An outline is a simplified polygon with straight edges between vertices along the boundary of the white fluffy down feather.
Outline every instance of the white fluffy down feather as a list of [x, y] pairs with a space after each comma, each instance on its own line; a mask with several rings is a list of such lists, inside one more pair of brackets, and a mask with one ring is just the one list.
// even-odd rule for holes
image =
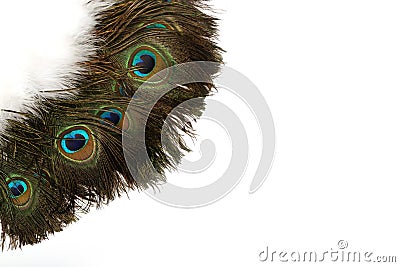
[[[19, 0], [17, 1], [5, 1], [0, 4], [0, 23], [1, 27], [0, 54], [1, 61], [0, 66], [0, 130], [4, 127], [6, 118], [14, 115], [6, 110], [22, 112], [34, 104], [35, 95], [41, 95], [40, 91], [58, 90], [68, 88], [68, 83], [82, 70], [78, 63], [84, 61], [94, 53], [94, 37], [92, 33], [96, 22], [95, 15], [100, 9], [106, 5], [104, 1], [98, 0], [87, 4], [88, 0]], [[46, 97], [65, 97], [65, 95], [55, 91], [50, 94], [46, 94]]]

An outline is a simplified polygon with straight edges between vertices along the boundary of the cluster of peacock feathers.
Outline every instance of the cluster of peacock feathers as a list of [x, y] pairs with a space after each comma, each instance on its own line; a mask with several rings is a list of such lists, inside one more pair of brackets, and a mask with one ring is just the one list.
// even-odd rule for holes
[[[201, 115], [205, 105], [203, 101], [179, 111], [171, 122], [168, 147], [162, 146], [161, 133], [165, 120], [174, 108], [187, 100], [195, 98], [201, 99], [211, 94], [214, 86], [210, 83], [194, 83], [184, 86], [177, 86], [162, 97], [154, 106], [147, 121], [142, 118], [147, 97], [134, 97], [135, 93], [143, 83], [162, 70], [180, 63], [199, 61], [221, 62], [221, 49], [215, 44], [217, 20], [201, 11], [208, 7], [201, 1], [122, 0], [111, 2], [96, 15], [97, 22], [93, 33], [96, 37], [96, 51], [87, 61], [81, 62], [82, 70], [76, 78], [69, 80], [68, 89], [60, 89], [59, 94], [64, 96], [58, 98], [37, 96], [33, 105], [21, 112], [2, 110], [10, 115], [0, 135], [0, 218], [2, 230], [2, 247], [8, 246], [12, 249], [41, 241], [76, 220], [79, 213], [88, 211], [90, 207], [100, 207], [129, 190], [141, 190], [156, 186], [165, 180], [164, 170], [174, 168], [187, 148], [180, 133], [194, 134], [189, 118], [196, 119]], [[123, 151], [121, 134], [128, 129], [139, 127], [145, 125], [145, 148], [135, 147], [135, 136], [131, 136], [133, 146]], [[151, 93], [152, 87], [161, 87], [169, 82], [166, 78], [146, 89]], [[134, 112], [125, 113], [129, 103]], [[209, 72], [210, 80], [217, 70]], [[135, 168], [128, 169], [127, 162]], [[151, 171], [153, 167], [157, 174]]]

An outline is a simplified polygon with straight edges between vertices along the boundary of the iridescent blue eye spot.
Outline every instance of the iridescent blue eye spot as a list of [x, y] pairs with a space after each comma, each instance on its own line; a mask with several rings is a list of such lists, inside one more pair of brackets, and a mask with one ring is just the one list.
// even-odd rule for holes
[[8, 185], [9, 188], [11, 193], [11, 198], [17, 198], [24, 194], [28, 189], [28, 187], [26, 183], [24, 181], [20, 180], [15, 180], [11, 182]]
[[100, 118], [109, 122], [116, 126], [120, 123], [123, 117], [123, 113], [116, 109], [111, 109], [108, 111], [103, 112], [100, 116]]
[[87, 144], [89, 140], [89, 133], [84, 130], [74, 130], [64, 135], [61, 141], [61, 146], [64, 151], [69, 154], [73, 154], [84, 148]]
[[152, 52], [148, 50], [140, 50], [134, 57], [132, 62], [132, 66], [136, 69], [134, 72], [134, 74], [140, 77], [147, 77], [154, 69], [156, 65], [156, 55]]
[[159, 23], [156, 23], [152, 24], [146, 27], [146, 28], [151, 29], [157, 28], [162, 29], [167, 29], [167, 26], [163, 25], [165, 24]]

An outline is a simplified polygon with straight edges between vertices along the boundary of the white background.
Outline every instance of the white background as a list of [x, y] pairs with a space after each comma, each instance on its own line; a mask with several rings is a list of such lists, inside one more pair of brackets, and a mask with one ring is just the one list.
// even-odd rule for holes
[[[232, 193], [214, 205], [192, 210], [178, 209], [162, 205], [142, 193], [135, 192], [112, 203], [102, 210], [94, 210], [80, 220], [41, 244], [25, 248], [21, 251], [8, 251], [0, 254], [0, 266], [254, 266], [285, 266], [289, 263], [261, 263], [257, 256], [267, 245], [273, 250], [323, 251], [337, 248], [337, 242], [342, 239], [349, 242], [349, 249], [356, 251], [371, 251], [379, 255], [397, 255], [399, 260], [399, 234], [400, 122], [400, 15], [400, 3], [396, 1], [341, 0], [331, 1], [257, 1], [253, 0], [241, 1], [215, 0], [211, 3], [221, 11], [221, 46], [226, 50], [225, 63], [249, 77], [263, 93], [274, 116], [277, 139], [277, 147], [274, 165], [264, 186], [252, 196], [248, 192], [258, 159], [257, 135], [248, 119], [243, 121], [248, 127], [251, 140], [251, 164], [242, 182]], [[245, 114], [245, 110], [236, 108], [238, 114]], [[294, 266], [311, 266], [298, 263]], [[218, 157], [226, 155], [220, 151]], [[207, 130], [198, 129], [205, 134]]]

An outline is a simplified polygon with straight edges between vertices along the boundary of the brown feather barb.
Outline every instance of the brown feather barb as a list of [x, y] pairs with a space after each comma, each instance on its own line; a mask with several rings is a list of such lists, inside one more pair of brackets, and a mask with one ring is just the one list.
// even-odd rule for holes
[[[134, 113], [124, 114], [135, 93], [140, 86], [158, 72], [176, 64], [194, 61], [205, 61], [222, 62], [220, 48], [216, 45], [217, 21], [214, 17], [205, 14], [202, 10], [209, 7], [201, 0], [183, 1], [124, 0], [113, 2], [99, 13], [94, 34], [97, 38], [96, 53], [87, 61], [81, 63], [84, 67], [78, 78], [70, 82], [70, 88], [65, 90], [73, 93], [69, 98], [45, 99], [38, 97], [34, 106], [25, 113], [10, 118], [0, 136], [1, 143], [0, 150], [0, 218], [2, 229], [2, 247], [16, 248], [37, 243], [77, 220], [77, 214], [88, 211], [91, 206], [100, 207], [129, 190], [141, 190], [155, 186], [165, 181], [164, 170], [174, 168], [188, 149], [179, 133], [182, 129], [186, 134], [193, 135], [193, 129], [186, 119], [199, 117], [204, 109], [204, 101], [200, 99], [195, 106], [180, 109], [169, 126], [168, 146], [163, 148], [161, 134], [165, 120], [172, 110], [188, 99], [203, 98], [211, 94], [213, 85], [196, 83], [186, 85], [185, 90], [178, 86], [163, 96], [155, 105], [146, 124], [145, 148], [130, 146], [128, 156], [124, 155], [122, 144], [122, 131], [140, 126], [144, 123], [143, 110], [146, 104], [146, 95], [133, 101]], [[126, 161], [135, 166], [135, 170], [129, 170]], [[217, 70], [208, 74], [210, 82]], [[157, 176], [149, 170], [153, 167], [158, 171]], [[163, 86], [161, 82], [150, 86], [157, 87]], [[143, 157], [144, 153], [149, 156], [150, 162]]]

